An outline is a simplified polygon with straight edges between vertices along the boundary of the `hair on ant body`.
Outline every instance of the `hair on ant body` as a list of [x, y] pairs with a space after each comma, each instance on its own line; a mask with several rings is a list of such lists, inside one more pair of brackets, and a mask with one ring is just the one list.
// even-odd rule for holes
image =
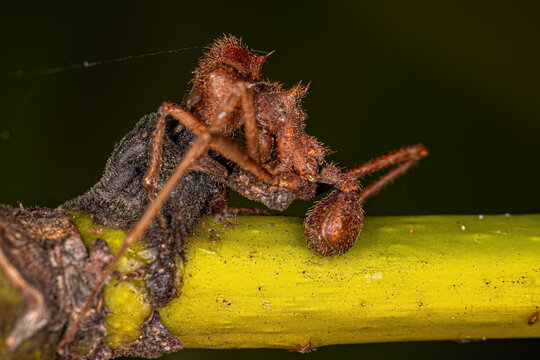
[[[211, 45], [200, 61], [191, 83], [192, 87], [179, 106], [166, 101], [155, 114], [144, 117], [116, 147], [100, 182], [82, 196], [64, 204], [64, 208], [85, 210], [92, 214], [96, 222], [131, 228], [122, 247], [105, 269], [89, 302], [96, 297], [122, 255], [130, 245], [143, 236], [156, 249], [155, 261], [145, 272], [153, 307], [162, 306], [174, 296], [174, 256], [181, 252], [183, 237], [201, 216], [210, 213], [217, 217], [227, 216], [232, 212], [227, 206], [228, 187], [248, 198], [260, 202], [272, 209], [283, 210], [295, 199], [311, 200], [323, 191], [333, 191], [311, 209], [305, 221], [306, 245], [325, 257], [344, 254], [355, 243], [363, 224], [363, 202], [427, 155], [424, 145], [406, 147], [349, 170], [344, 170], [325, 162], [325, 157], [332, 152], [304, 131], [306, 115], [300, 104], [309, 87], [299, 84], [290, 89], [262, 79], [262, 67], [269, 54], [259, 55], [251, 51], [234, 36], [224, 36]], [[358, 179], [390, 167], [394, 168], [364, 189], [360, 186]], [[74, 320], [66, 332], [62, 346], [69, 344], [77, 330], [78, 320]], [[234, 141], [239, 134], [243, 134], [246, 146], [242, 148]]]

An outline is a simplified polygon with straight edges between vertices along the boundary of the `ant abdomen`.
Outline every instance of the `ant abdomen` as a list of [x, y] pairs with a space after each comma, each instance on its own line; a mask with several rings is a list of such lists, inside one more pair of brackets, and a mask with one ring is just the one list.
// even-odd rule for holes
[[345, 253], [354, 245], [363, 225], [363, 211], [357, 192], [343, 192], [336, 190], [317, 204], [310, 211], [304, 223], [305, 230], [304, 232], [307, 246], [323, 256], [330, 256], [341, 255]]

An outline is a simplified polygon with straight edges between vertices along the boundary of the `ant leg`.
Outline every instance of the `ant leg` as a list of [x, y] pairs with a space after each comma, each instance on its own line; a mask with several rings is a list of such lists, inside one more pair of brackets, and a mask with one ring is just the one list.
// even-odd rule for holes
[[414, 159], [405, 162], [390, 171], [386, 174], [381, 177], [374, 183], [370, 185], [366, 188], [358, 195], [361, 202], [363, 202], [368, 198], [373, 195], [377, 193], [384, 187], [390, 183], [396, 178], [401, 175], [405, 173], [409, 168], [417, 163], [419, 159]]
[[417, 144], [417, 145], [405, 147], [374, 159], [359, 166], [346, 171], [345, 173], [361, 178], [372, 173], [379, 171], [390, 166], [405, 162], [414, 161], [416, 162], [423, 157], [427, 156], [428, 152], [425, 146], [421, 144]]
[[378, 158], [374, 159], [355, 168], [346, 171], [346, 174], [354, 175], [360, 178], [372, 173], [379, 171], [390, 166], [399, 165], [381, 177], [374, 183], [369, 186], [360, 193], [359, 196], [360, 201], [365, 201], [366, 199], [380, 191], [383, 187], [392, 182], [394, 179], [403, 174], [412, 166], [418, 162], [421, 158], [427, 156], [428, 152], [425, 146], [421, 144], [406, 147], [389, 153]]
[[[331, 164], [322, 169], [319, 173], [318, 177], [318, 181], [323, 184], [318, 188], [318, 194], [323, 193], [333, 188], [337, 188], [342, 191], [346, 192], [359, 190], [356, 182], [351, 176], [358, 178], [362, 178], [368, 175], [379, 171], [391, 166], [398, 165], [404, 163], [412, 162], [411, 165], [417, 162], [423, 157], [427, 156], [428, 152], [424, 145], [418, 143], [417, 145], [405, 147], [374, 159], [356, 167], [343, 172], [335, 166]], [[406, 171], [411, 166], [407, 166], [407, 168], [394, 177]], [[372, 194], [371, 189], [368, 194]], [[389, 183], [391, 180], [387, 180]]]
[[258, 163], [260, 163], [259, 140], [259, 130], [256, 117], [253, 94], [246, 85], [241, 86], [241, 96], [244, 119], [244, 136], [246, 141], [246, 145], [248, 156]]
[[[163, 147], [163, 143], [165, 132], [165, 116], [160, 115], [157, 119], [150, 146], [149, 153], [149, 160], [143, 183], [148, 203], [151, 203], [155, 199], [159, 177]], [[166, 225], [165, 220], [162, 214], [158, 214], [157, 219], [158, 225], [162, 233], [163, 241], [165, 241], [165, 233]]]
[[155, 197], [155, 192], [157, 189], [157, 184], [159, 176], [159, 172], [161, 163], [163, 140], [165, 132], [165, 116], [160, 115], [157, 120], [153, 134], [149, 151], [149, 160], [147, 170], [143, 182], [147, 198], [150, 203]]

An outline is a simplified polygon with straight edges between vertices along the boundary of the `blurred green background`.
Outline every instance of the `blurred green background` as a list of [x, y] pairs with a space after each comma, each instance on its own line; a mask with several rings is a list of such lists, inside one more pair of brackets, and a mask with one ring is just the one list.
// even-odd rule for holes
[[[266, 76], [290, 86], [300, 80], [313, 82], [305, 104], [309, 117], [306, 130], [337, 152], [331, 159], [348, 168], [405, 145], [423, 142], [431, 151], [430, 157], [366, 205], [367, 215], [532, 213], [540, 212], [540, 46], [540, 2], [477, 1], [469, 2], [394, 1], [220, 2], [115, 1], [99, 8], [94, 1], [60, 7], [49, 2], [0, 5], [0, 203], [55, 206], [85, 191], [97, 181], [114, 145], [142, 115], [155, 111], [164, 99], [180, 102], [203, 47], [225, 32], [242, 37], [252, 48], [264, 51], [277, 50], [265, 67]], [[467, 359], [521, 357], [540, 346], [539, 340], [490, 340], [471, 344], [436, 342], [355, 345], [324, 348], [312, 355], [319, 359], [350, 358]], [[270, 350], [218, 351], [189, 350], [166, 359], [243, 358], [295, 358], [300, 355]], [[71, 65], [196, 46], [177, 53], [116, 62], [85, 68]], [[286, 213], [302, 216], [310, 204], [297, 201]], [[246, 207], [246, 202], [236, 196], [234, 204]], [[66, 69], [52, 73], [45, 70], [58, 67]]]

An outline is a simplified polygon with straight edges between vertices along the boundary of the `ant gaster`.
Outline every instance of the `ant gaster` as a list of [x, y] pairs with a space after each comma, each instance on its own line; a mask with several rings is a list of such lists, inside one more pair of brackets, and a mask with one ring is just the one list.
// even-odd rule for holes
[[[149, 270], [152, 281], [168, 278], [168, 295], [152, 301], [154, 306], [164, 305], [173, 296], [174, 264], [168, 239], [191, 228], [199, 217], [209, 212], [218, 217], [231, 213], [227, 206], [227, 188], [231, 188], [247, 198], [261, 202], [271, 209], [283, 210], [295, 199], [311, 200], [320, 193], [333, 189], [331, 193], [310, 210], [304, 224], [307, 245], [322, 256], [343, 255], [355, 242], [363, 226], [363, 202], [427, 155], [427, 149], [421, 144], [400, 149], [346, 171], [324, 161], [325, 156], [333, 153], [303, 131], [306, 115], [301, 106], [301, 102], [309, 87], [299, 84], [288, 90], [279, 84], [262, 80], [262, 67], [269, 54], [259, 55], [251, 51], [239, 40], [231, 36], [224, 36], [211, 45], [195, 70], [191, 89], [180, 106], [166, 101], [154, 115], [142, 119], [134, 131], [123, 139], [109, 160], [105, 174], [100, 182], [86, 194], [65, 204], [66, 208], [89, 210], [95, 216], [96, 198], [103, 203], [99, 210], [110, 215], [93, 220], [128, 225], [130, 229], [122, 247], [103, 271], [87, 304], [66, 332], [60, 348], [70, 343], [77, 330], [79, 321], [90, 308], [124, 252], [144, 234], [160, 247], [159, 266]], [[357, 179], [395, 165], [391, 170], [364, 190]], [[144, 158], [144, 167], [134, 169], [133, 157]], [[245, 150], [234, 141], [240, 133], [245, 137]], [[203, 191], [193, 183], [207, 184]], [[174, 251], [180, 252], [182, 244], [177, 242]], [[115, 196], [103, 196], [114, 188]], [[117, 213], [130, 219], [123, 223]], [[139, 196], [135, 202], [128, 199], [130, 195]], [[144, 188], [144, 195], [140, 195], [140, 187]], [[171, 149], [178, 149], [177, 154], [171, 153]], [[170, 162], [178, 162], [175, 168]]]

